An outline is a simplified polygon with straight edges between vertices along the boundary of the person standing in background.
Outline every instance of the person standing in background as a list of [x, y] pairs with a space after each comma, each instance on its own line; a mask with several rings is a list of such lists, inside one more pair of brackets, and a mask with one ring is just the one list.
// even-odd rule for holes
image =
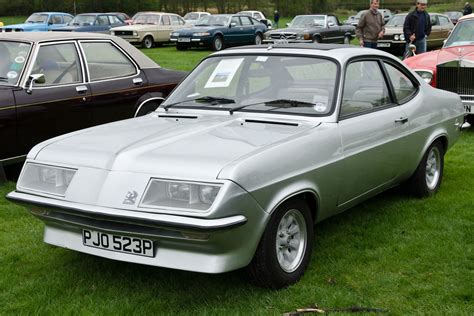
[[417, 0], [416, 8], [406, 16], [403, 29], [405, 39], [407, 43], [406, 42], [405, 56], [409, 48], [409, 46], [412, 42], [416, 47], [416, 53], [418, 54], [423, 53], [427, 51], [427, 45], [426, 38], [430, 35], [431, 31], [431, 22], [430, 17], [426, 10], [427, 4], [427, 0]]
[[379, 5], [379, 0], [370, 0], [370, 7], [361, 17], [356, 28], [356, 35], [359, 39], [361, 47], [377, 48], [377, 40], [383, 37], [385, 31], [384, 24], [384, 20], [382, 14], [378, 11]]
[[463, 15], [467, 15], [472, 14], [472, 8], [469, 2], [466, 2], [464, 8]]
[[278, 10], [275, 10], [274, 13], [274, 24], [275, 28], [278, 28], [279, 26], [278, 24], [280, 17]]

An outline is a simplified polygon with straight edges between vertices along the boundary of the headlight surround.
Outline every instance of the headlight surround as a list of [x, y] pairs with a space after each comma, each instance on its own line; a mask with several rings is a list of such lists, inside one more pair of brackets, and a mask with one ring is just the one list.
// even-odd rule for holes
[[179, 37], [179, 32], [171, 32], [170, 36], [177, 37]]
[[433, 77], [433, 72], [429, 70], [415, 70], [415, 71], [426, 83], [431, 84]]
[[399, 37], [401, 41], [405, 41], [405, 39], [404, 34], [400, 34], [400, 35]]
[[195, 37], [210, 36], [210, 33], [208, 32], [199, 32], [197, 33], [193, 33], [194, 38]]
[[394, 40], [398, 41], [400, 39], [398, 34], [394, 35]]
[[203, 183], [171, 180], [151, 179], [148, 185], [141, 203], [139, 207], [152, 208], [164, 208], [187, 209], [201, 211], [206, 211], [211, 207], [219, 192], [222, 184], [210, 183]]
[[19, 189], [36, 191], [59, 196], [65, 196], [67, 190], [77, 170], [78, 169], [67, 168], [34, 163], [27, 163], [24, 168], [22, 175], [17, 185]]

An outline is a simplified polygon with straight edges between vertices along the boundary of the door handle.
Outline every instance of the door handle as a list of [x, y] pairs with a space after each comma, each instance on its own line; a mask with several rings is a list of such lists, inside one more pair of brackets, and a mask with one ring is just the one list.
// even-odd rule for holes
[[399, 119], [395, 119], [395, 123], [400, 123], [404, 124], [404, 123], [408, 122], [408, 117], [400, 117]]
[[84, 93], [88, 91], [88, 88], [85, 86], [77, 86], [76, 89], [77, 92], [80, 93]]
[[134, 78], [133, 80], [133, 84], [137, 85], [141, 85], [143, 82], [142, 78]]

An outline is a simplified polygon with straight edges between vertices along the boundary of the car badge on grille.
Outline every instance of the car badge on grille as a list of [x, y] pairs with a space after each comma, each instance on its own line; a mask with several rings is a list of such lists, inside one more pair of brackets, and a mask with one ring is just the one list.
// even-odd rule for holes
[[123, 202], [123, 204], [134, 205], [136, 201], [138, 194], [136, 191], [128, 191]]
[[288, 39], [286, 35], [282, 33], [281, 35], [280, 33], [279, 39], [275, 40], [275, 44], [288, 44]]

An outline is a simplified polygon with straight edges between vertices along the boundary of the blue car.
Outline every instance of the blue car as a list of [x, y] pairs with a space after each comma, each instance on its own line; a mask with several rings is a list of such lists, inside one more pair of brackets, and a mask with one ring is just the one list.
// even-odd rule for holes
[[1, 32], [15, 32], [44, 31], [48, 31], [58, 27], [62, 27], [68, 24], [73, 18], [73, 16], [67, 13], [57, 12], [37, 12], [29, 16], [25, 23], [21, 24], [8, 25], [1, 28], [0, 29]]
[[220, 14], [218, 15], [211, 15], [202, 17], [193, 28], [182, 29], [171, 33], [170, 41], [175, 42], [177, 50], [184, 50], [193, 47], [209, 47], [216, 51], [221, 50], [227, 46], [234, 46], [252, 44], [260, 45], [263, 39], [263, 35], [267, 30], [267, 26], [254, 18], [248, 16], [236, 14]]
[[53, 29], [53, 31], [72, 32], [91, 32], [109, 34], [110, 32], [110, 28], [113, 27], [121, 26], [126, 24], [122, 19], [115, 14], [105, 13], [85, 13], [76, 15], [72, 21], [66, 26], [58, 28]]

